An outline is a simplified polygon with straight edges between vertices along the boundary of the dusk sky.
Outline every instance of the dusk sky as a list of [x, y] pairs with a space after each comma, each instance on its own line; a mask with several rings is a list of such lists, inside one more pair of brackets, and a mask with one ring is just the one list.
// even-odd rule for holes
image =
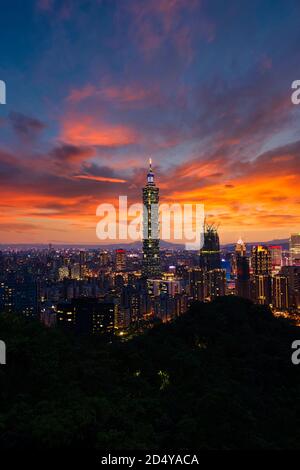
[[84, 0], [0, 0], [0, 79], [7, 83], [7, 105], [0, 105], [0, 243], [96, 243], [96, 209], [99, 203], [117, 201], [118, 195], [128, 195], [129, 202], [139, 202], [150, 155], [152, 159], [162, 202], [204, 202], [208, 220], [218, 223], [222, 243], [235, 242], [241, 235], [246, 242], [286, 238], [294, 231], [300, 232], [299, 189], [300, 157], [300, 107], [291, 103], [291, 83], [300, 78], [300, 1], [269, 0]]

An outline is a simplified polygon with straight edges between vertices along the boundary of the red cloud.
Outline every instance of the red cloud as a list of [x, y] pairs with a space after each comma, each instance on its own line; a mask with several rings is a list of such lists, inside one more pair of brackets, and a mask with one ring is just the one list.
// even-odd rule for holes
[[126, 183], [126, 180], [117, 178], [101, 176], [87, 175], [76, 175], [73, 177], [80, 179], [85, 179], [95, 181], [103, 182], [120, 183]]
[[114, 147], [126, 145], [134, 143], [136, 140], [136, 132], [132, 129], [124, 125], [114, 124], [105, 122], [95, 121], [91, 116], [79, 116], [77, 117], [71, 117], [67, 118], [63, 121], [62, 128], [61, 139], [66, 142], [76, 145], [91, 145], [109, 147]]

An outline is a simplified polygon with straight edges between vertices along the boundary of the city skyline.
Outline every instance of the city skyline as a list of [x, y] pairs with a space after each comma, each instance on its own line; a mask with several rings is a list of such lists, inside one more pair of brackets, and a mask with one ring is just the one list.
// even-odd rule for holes
[[299, 172], [299, 140], [300, 108], [291, 102], [291, 83], [298, 78], [297, 58], [299, 3], [249, 2], [242, 7], [238, 1], [232, 1], [229, 9], [224, 3], [193, 0], [82, 2], [35, 0], [19, 3], [17, 20], [13, 3], [3, 0], [1, 7], [0, 79], [6, 83], [6, 104], [0, 106], [0, 194], [1, 198], [0, 243], [77, 243], [98, 244], [95, 229], [98, 220], [95, 214], [98, 204], [104, 202], [117, 204], [117, 197], [125, 193], [131, 203], [139, 202], [148, 155], [153, 157], [161, 191], [161, 202], [202, 203], [211, 222], [218, 222], [221, 243], [235, 243], [240, 236], [248, 242], [287, 238], [294, 232], [299, 232], [300, 221], [298, 188]]

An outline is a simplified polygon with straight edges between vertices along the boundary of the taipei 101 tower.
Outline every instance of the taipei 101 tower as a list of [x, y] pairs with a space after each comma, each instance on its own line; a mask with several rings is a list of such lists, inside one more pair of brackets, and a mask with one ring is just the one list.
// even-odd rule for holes
[[147, 176], [147, 182], [142, 191], [143, 193], [143, 251], [142, 274], [144, 278], [148, 279], [159, 278], [160, 274], [159, 238], [159, 217], [158, 213], [159, 203], [159, 188], [155, 185], [154, 176], [151, 159], [149, 159], [149, 170]]

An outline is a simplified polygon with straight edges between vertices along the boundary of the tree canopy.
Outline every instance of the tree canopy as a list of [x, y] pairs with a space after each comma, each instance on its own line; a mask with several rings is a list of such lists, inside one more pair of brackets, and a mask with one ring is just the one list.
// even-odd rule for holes
[[0, 367], [0, 447], [11, 449], [29, 448], [46, 449], [155, 449], [248, 449], [300, 448], [299, 406], [300, 386], [300, 370], [291, 361], [291, 343], [299, 337], [299, 329], [285, 320], [274, 318], [269, 309], [236, 297], [222, 297], [211, 303], [194, 303], [188, 313], [171, 323], [158, 325], [130, 341], [122, 343], [118, 339], [109, 345], [97, 338], [70, 336], [56, 329], [48, 329], [34, 321], [28, 322], [15, 315], [0, 315], [0, 336], [7, 344], [7, 364]]

